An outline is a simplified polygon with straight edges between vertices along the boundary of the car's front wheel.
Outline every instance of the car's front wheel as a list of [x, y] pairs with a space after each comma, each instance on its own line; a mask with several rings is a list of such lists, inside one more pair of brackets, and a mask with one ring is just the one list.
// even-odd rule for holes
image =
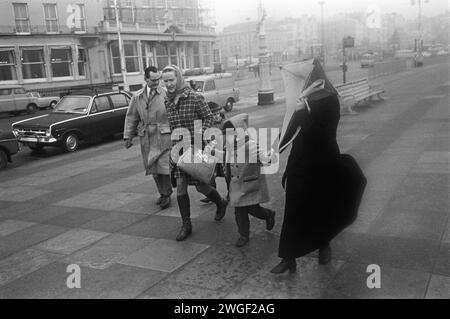
[[37, 106], [34, 104], [28, 104], [26, 110], [27, 108], [27, 113], [30, 114], [32, 114], [36, 112], [37, 110]]
[[56, 101], [52, 101], [49, 105], [49, 109], [54, 109], [57, 104], [57, 102]]
[[8, 162], [8, 157], [5, 151], [1, 149], [0, 150], [0, 169], [2, 169], [6, 167]]
[[226, 112], [230, 112], [233, 108], [234, 104], [234, 100], [231, 98], [229, 98], [226, 103], [226, 104], [224, 108]]
[[66, 135], [63, 140], [63, 148], [68, 152], [74, 152], [78, 149], [79, 145], [79, 140], [78, 136], [74, 133], [70, 133]]

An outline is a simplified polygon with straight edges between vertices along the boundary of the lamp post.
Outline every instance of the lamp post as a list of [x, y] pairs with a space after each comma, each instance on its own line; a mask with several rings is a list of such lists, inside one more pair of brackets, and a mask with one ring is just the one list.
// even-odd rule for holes
[[270, 76], [270, 67], [269, 60], [266, 43], [266, 38], [265, 27], [264, 27], [266, 15], [265, 10], [263, 6], [262, 0], [258, 0], [258, 9], [259, 25], [258, 29], [259, 45], [259, 65], [260, 77], [258, 93], [258, 105], [269, 105], [274, 103], [274, 91], [272, 87]]
[[321, 6], [321, 37], [322, 47], [321, 51], [322, 59], [323, 66], [325, 66], [325, 41], [324, 22], [324, 7], [325, 1], [322, 0], [317, 3]]
[[[416, 48], [417, 48], [417, 53], [416, 57], [415, 66], [422, 66], [423, 64], [423, 57], [422, 52], [423, 48], [422, 27], [422, 0], [417, 0], [418, 3], [418, 36]], [[415, 6], [416, 0], [411, 0], [411, 5]], [[426, 2], [424, 3], [429, 3], [429, 0], [423, 0]]]
[[249, 62], [251, 65], [252, 61], [252, 56], [251, 39], [251, 31], [250, 18], [246, 18], [248, 25], [248, 30], [247, 34], [248, 40], [249, 56]]
[[120, 60], [122, 79], [123, 77], [123, 89], [128, 91], [129, 89], [127, 82], [126, 69], [125, 61], [123, 44], [121, 36], [120, 25], [119, 16], [118, 11], [117, 0], [114, 0], [114, 4], [116, 20], [117, 31], [119, 50]]

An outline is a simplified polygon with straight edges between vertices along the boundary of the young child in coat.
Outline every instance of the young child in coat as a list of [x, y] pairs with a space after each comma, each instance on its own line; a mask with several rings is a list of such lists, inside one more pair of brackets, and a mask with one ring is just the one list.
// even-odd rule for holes
[[[224, 146], [229, 147], [223, 152], [219, 150], [214, 150], [215, 156], [224, 158], [224, 162], [226, 169], [226, 173], [231, 181], [230, 184], [230, 199], [229, 206], [235, 208], [235, 217], [240, 237], [236, 243], [236, 247], [243, 247], [249, 242], [250, 226], [249, 215], [266, 221], [266, 229], [270, 231], [273, 229], [275, 221], [275, 212], [259, 205], [270, 200], [265, 174], [261, 174], [261, 165], [270, 163], [272, 151], [268, 154], [260, 151], [258, 145], [247, 133], [248, 123], [248, 114], [239, 114], [225, 121], [222, 128], [224, 136]], [[231, 133], [235, 129], [242, 129], [245, 134], [226, 134], [231, 128]], [[238, 154], [243, 154], [244, 151], [246, 155], [244, 161], [240, 163]], [[250, 156], [247, 154], [252, 154], [257, 161], [249, 161]], [[229, 148], [234, 144], [233, 151]]]

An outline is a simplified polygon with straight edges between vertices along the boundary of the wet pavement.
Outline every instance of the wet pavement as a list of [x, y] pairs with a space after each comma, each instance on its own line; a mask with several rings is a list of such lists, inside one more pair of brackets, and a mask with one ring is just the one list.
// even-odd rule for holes
[[[357, 221], [332, 242], [334, 260], [328, 265], [319, 267], [316, 252], [299, 259], [296, 274], [273, 275], [268, 271], [278, 262], [277, 249], [283, 215], [284, 195], [281, 185], [282, 170], [288, 155], [283, 153], [280, 173], [268, 177], [272, 201], [267, 206], [277, 210], [275, 230], [267, 232], [263, 222], [251, 218], [251, 239], [249, 245], [240, 249], [233, 247], [238, 236], [233, 211], [229, 208], [223, 222], [214, 222], [214, 207], [198, 202], [203, 196], [190, 188], [194, 233], [183, 243], [174, 241], [181, 223], [174, 195], [170, 209], [162, 211], [154, 204], [158, 197], [153, 179], [144, 175], [138, 146], [125, 150], [120, 141], [86, 148], [74, 154], [61, 154], [6, 169], [0, 173], [0, 298], [337, 298], [450, 298], [450, 263], [449, 178], [450, 170], [449, 63], [433, 65], [376, 80], [384, 85], [387, 99], [356, 108], [358, 115], [341, 116], [338, 139], [342, 151], [352, 154], [360, 163], [368, 179], [368, 185]], [[250, 124], [256, 127], [280, 127], [286, 105], [278, 103], [272, 106], [245, 108], [250, 114]], [[370, 289], [367, 285], [367, 265], [379, 265], [381, 272], [381, 288]], [[68, 289], [66, 282], [69, 274], [67, 266], [77, 264], [81, 271], [81, 288]], [[218, 190], [225, 195], [225, 181], [218, 179]]]

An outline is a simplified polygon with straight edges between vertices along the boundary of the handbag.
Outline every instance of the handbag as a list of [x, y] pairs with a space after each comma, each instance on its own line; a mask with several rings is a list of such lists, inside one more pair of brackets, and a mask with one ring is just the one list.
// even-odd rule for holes
[[184, 172], [196, 179], [206, 184], [210, 184], [214, 177], [217, 163], [217, 158], [211, 155], [204, 152], [200, 149], [196, 149], [189, 147], [179, 158], [177, 163], [177, 167]]
[[365, 189], [367, 184], [367, 180], [363, 172], [355, 159], [350, 154], [341, 154], [338, 162], [337, 177], [337, 189], [338, 201], [337, 205], [340, 212], [338, 224], [343, 228], [350, 226], [357, 218], [359, 209]]

